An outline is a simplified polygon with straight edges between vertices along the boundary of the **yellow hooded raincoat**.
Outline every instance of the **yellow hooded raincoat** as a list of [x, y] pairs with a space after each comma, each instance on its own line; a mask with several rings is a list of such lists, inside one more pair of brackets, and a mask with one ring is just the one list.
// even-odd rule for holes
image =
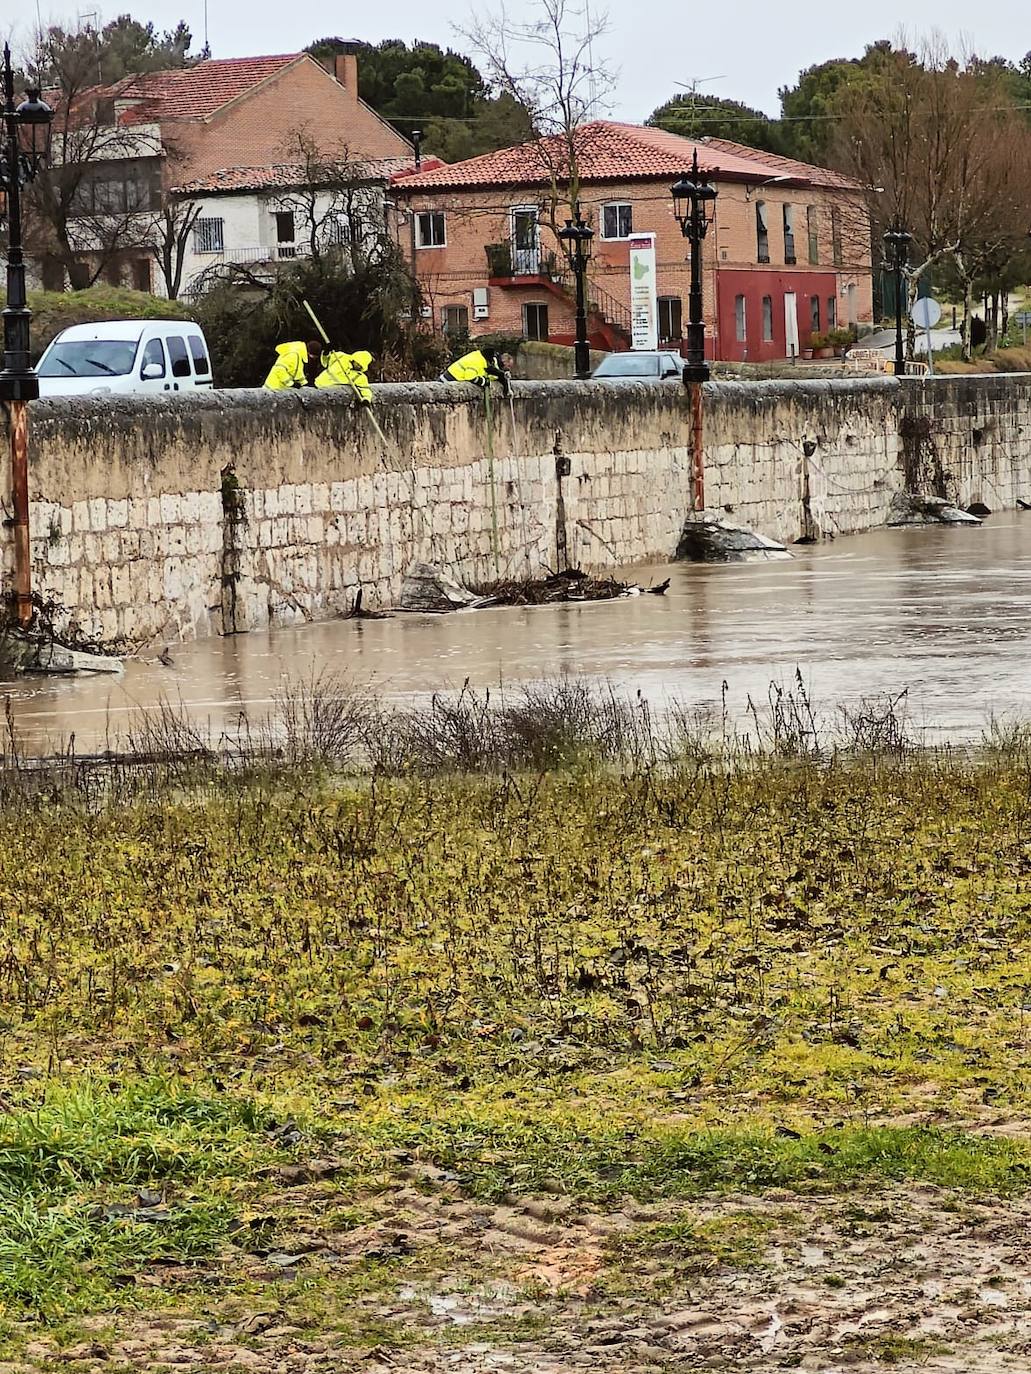
[[336, 351], [323, 355], [324, 369], [316, 379], [315, 386], [319, 388], [343, 386], [350, 387], [361, 402], [372, 403], [372, 390], [367, 373], [373, 359], [370, 353], [362, 349], [352, 354]]
[[287, 389], [305, 386], [307, 381], [305, 370], [309, 358], [307, 346], [304, 342], [294, 341], [276, 346], [277, 359], [265, 380], [264, 387], [271, 389]]

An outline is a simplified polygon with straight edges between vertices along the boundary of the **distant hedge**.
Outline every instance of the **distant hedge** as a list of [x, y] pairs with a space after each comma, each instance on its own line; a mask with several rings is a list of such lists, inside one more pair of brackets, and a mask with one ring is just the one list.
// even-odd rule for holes
[[172, 301], [137, 291], [105, 285], [98, 285], [87, 289], [73, 292], [30, 292], [28, 303], [33, 315], [31, 330], [32, 355], [36, 360], [57, 333], [69, 326], [82, 323], [159, 318], [188, 319], [194, 316], [183, 301]]

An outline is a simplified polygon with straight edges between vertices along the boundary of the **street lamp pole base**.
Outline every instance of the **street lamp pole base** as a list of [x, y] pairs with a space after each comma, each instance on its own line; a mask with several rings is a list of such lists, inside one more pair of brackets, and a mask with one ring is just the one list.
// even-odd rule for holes
[[38, 378], [34, 372], [24, 373], [4, 370], [0, 372], [0, 402], [25, 402], [39, 399], [39, 385]]

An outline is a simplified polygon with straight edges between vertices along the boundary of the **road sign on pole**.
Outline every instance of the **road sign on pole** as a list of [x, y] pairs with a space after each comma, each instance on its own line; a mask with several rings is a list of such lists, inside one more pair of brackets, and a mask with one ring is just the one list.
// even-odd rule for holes
[[926, 336], [929, 375], [934, 375], [934, 369], [931, 330], [940, 320], [942, 312], [940, 304], [931, 297], [921, 297], [916, 300], [911, 311], [911, 319], [916, 327], [924, 329]]

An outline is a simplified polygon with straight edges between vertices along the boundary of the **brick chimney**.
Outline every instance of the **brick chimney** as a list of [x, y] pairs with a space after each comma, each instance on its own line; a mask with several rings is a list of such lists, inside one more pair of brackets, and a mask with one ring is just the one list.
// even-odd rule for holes
[[349, 52], [335, 54], [334, 62], [334, 75], [338, 83], [345, 88], [356, 102], [358, 95], [358, 70], [356, 54]]

